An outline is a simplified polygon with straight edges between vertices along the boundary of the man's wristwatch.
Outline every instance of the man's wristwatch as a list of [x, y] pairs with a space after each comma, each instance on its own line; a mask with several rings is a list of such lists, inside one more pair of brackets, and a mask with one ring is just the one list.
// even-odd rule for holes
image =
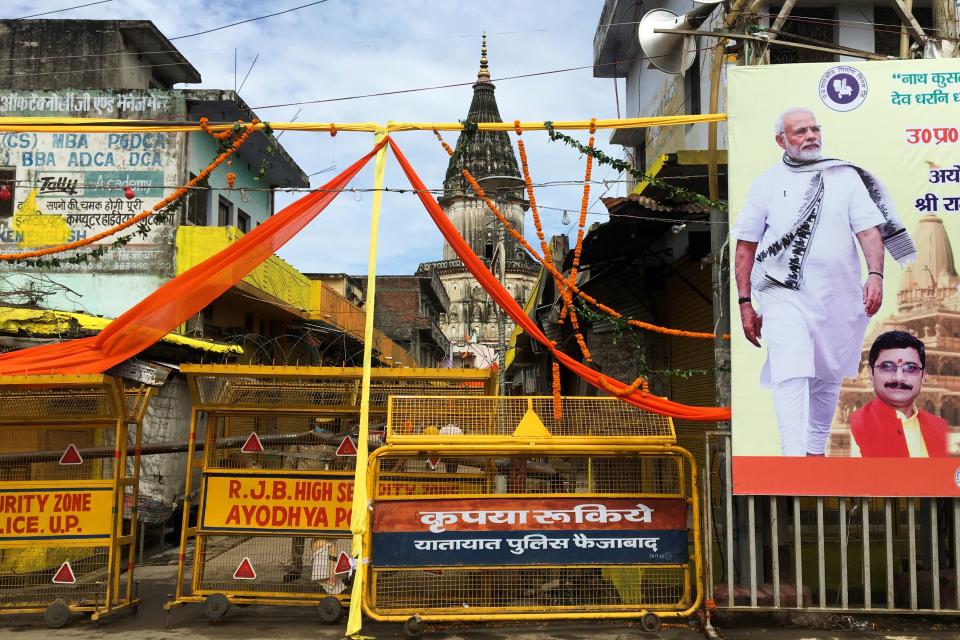
[[748, 296], [749, 297], [740, 297], [738, 300], [738, 304], [741, 305], [747, 303], [752, 303], [752, 298]]

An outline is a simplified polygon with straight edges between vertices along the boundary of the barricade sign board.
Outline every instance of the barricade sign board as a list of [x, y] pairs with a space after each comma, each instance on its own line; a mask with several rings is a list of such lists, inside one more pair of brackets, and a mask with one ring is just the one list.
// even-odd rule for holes
[[375, 567], [463, 566], [557, 564], [634, 564], [685, 563], [687, 559], [686, 503], [684, 499], [586, 498], [515, 499], [507, 498], [436, 500], [425, 503], [421, 500], [388, 501], [378, 504], [374, 512], [373, 555]]
[[[181, 368], [190, 386], [193, 410], [185, 487], [184, 511], [194, 506], [198, 512], [196, 528], [185, 520], [180, 533], [183, 549], [195, 535], [196, 554], [180, 553], [175, 597], [164, 606], [167, 611], [186, 603], [201, 603], [214, 595], [236, 604], [317, 605], [322, 620], [340, 611], [329, 603], [332, 596], [345, 604], [350, 597], [351, 531], [363, 368], [238, 365], [185, 365]], [[380, 424], [388, 410], [388, 398], [395, 394], [434, 392], [460, 396], [482, 395], [493, 387], [490, 373], [470, 370], [374, 369], [368, 405]], [[421, 464], [393, 467], [377, 495], [400, 496], [467, 492], [490, 481], [480, 470], [441, 477]], [[383, 444], [383, 433], [370, 428], [367, 444], [372, 451]], [[482, 382], [476, 389], [463, 387], [467, 381]], [[200, 467], [199, 483], [193, 472]]]
[[11, 489], [0, 489], [0, 547], [22, 545], [24, 541], [41, 540], [46, 544], [57, 541], [98, 540], [107, 540], [111, 537], [112, 524], [113, 488], [111, 483], [97, 486], [53, 487], [31, 487]]
[[204, 477], [203, 502], [201, 509], [200, 530], [205, 531], [276, 533], [338, 531], [349, 531], [354, 481], [345, 477], [327, 478], [308, 475], [251, 475], [233, 476], [209, 474]]
[[48, 626], [63, 626], [70, 618], [62, 612], [85, 612], [93, 620], [138, 606], [135, 583], [142, 421], [155, 390], [146, 386], [126, 385], [118, 379], [97, 374], [5, 376], [0, 381], [0, 403], [4, 437], [0, 445], [0, 614], [44, 613]]
[[[662, 617], [686, 617], [699, 608], [702, 596], [702, 563], [695, 461], [690, 453], [674, 445], [613, 443], [590, 439], [565, 444], [524, 442], [511, 448], [496, 441], [486, 444], [477, 442], [440, 442], [428, 447], [418, 443], [395, 443], [370, 455], [370, 492], [375, 497], [362, 557], [370, 557], [361, 566], [365, 612], [378, 621], [404, 621], [415, 615], [425, 621], [507, 620], [562, 618], [641, 618], [650, 612]], [[397, 470], [427, 469], [429, 457], [443, 460], [431, 473], [446, 489], [428, 496], [420, 493], [384, 494], [384, 483], [397, 481]], [[466, 482], [457, 476], [465, 472], [485, 474], [485, 482]]]

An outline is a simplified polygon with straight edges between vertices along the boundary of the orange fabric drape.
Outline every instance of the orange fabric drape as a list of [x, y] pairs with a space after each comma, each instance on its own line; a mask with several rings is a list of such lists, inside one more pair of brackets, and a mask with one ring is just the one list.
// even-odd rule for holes
[[317, 191], [312, 192], [283, 209], [227, 248], [166, 283], [149, 296], [114, 320], [96, 336], [22, 350], [0, 356], [0, 375], [100, 373], [146, 349], [211, 303], [273, 254], [328, 206], [384, 144], [384, 139], [368, 153]]
[[[535, 323], [525, 314], [520, 306], [477, 256], [458, 232], [411, 166], [393, 140], [389, 140], [390, 147], [415, 191], [444, 237], [480, 284], [500, 307], [504, 309], [519, 326], [533, 338], [549, 349], [560, 363], [594, 386], [602, 390], [602, 375], [557, 349]], [[625, 401], [646, 410], [680, 419], [700, 421], [724, 421], [730, 419], [730, 407], [697, 407], [685, 405], [651, 395], [635, 391], [622, 397]], [[605, 383], [618, 390], [627, 386], [606, 377]]]

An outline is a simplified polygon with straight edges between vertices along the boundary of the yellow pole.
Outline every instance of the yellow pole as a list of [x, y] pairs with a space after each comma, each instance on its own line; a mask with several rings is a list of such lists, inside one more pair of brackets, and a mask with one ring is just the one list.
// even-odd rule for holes
[[[351, 520], [352, 546], [352, 557], [356, 559], [346, 635], [350, 636], [360, 632], [362, 624], [362, 614], [361, 603], [363, 591], [363, 538], [367, 526], [368, 510], [367, 481], [369, 406], [374, 326], [376, 259], [379, 220], [383, 187], [387, 144], [376, 153], [370, 241], [365, 308], [364, 348], [359, 427]], [[386, 134], [386, 130], [378, 130], [375, 135], [375, 143], [380, 143]]]

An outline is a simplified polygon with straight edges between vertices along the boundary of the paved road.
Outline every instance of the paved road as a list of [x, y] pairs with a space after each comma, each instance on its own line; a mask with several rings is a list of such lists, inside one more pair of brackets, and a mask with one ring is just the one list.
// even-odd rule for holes
[[[137, 569], [142, 604], [138, 614], [123, 613], [95, 624], [82, 616], [76, 616], [69, 626], [58, 630], [47, 630], [39, 616], [0, 616], [0, 638], [15, 640], [105, 640], [135, 637], [139, 640], [269, 640], [285, 639], [338, 640], [343, 639], [344, 625], [323, 625], [311, 609], [294, 607], [264, 607], [232, 608], [225, 618], [215, 623], [209, 623], [199, 604], [180, 607], [170, 614], [169, 629], [162, 605], [173, 586], [176, 566], [144, 566]], [[702, 640], [704, 635], [687, 626], [666, 626], [655, 634], [643, 632], [635, 622], [611, 623], [542, 623], [523, 625], [504, 623], [465, 626], [453, 625], [428, 625], [424, 640], [653, 640]], [[718, 630], [723, 640], [828, 640], [879, 639], [904, 640], [953, 640], [960, 637], [960, 628], [942, 629], [928, 623], [900, 623], [911, 630], [838, 632], [756, 627]], [[381, 640], [405, 639], [400, 623], [368, 623], [364, 628], [363, 635]]]

